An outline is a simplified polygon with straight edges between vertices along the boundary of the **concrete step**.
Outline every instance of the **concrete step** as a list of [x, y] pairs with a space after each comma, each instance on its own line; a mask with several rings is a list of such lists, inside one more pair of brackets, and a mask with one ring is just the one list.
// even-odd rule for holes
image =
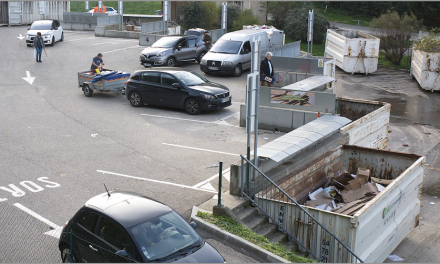
[[279, 231], [277, 232], [275, 232], [268, 235], [267, 238], [270, 242], [276, 243], [280, 243], [287, 242], [288, 238], [288, 235]]
[[270, 234], [276, 232], [278, 232], [278, 228], [277, 225], [266, 222], [258, 227], [255, 231], [257, 233], [266, 237]]
[[251, 220], [248, 220], [254, 217], [258, 214], [258, 209], [257, 209], [254, 207], [248, 207], [243, 209], [237, 213], [235, 213], [235, 216], [244, 222], [247, 222]]
[[245, 209], [250, 207], [249, 204], [249, 200], [245, 199], [241, 200], [241, 203], [237, 204], [235, 207], [231, 208], [230, 209], [233, 214], [237, 216], [237, 214], [244, 210]]
[[259, 226], [264, 224], [264, 223], [268, 222], [268, 220], [266, 216], [260, 215], [255, 215], [254, 217], [246, 219], [248, 220], [244, 222], [248, 228], [255, 232], [256, 228], [257, 230]]

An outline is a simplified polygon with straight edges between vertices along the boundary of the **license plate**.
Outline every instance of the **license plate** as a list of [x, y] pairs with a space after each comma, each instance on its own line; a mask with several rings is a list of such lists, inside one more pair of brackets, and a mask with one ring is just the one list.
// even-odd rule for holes
[[224, 98], [220, 101], [223, 103], [227, 102], [231, 99], [228, 97]]
[[208, 69], [213, 70], [217, 70], [220, 68], [216, 67], [210, 67], [209, 65]]
[[146, 63], [142, 64], [147, 67], [151, 67], [151, 64]]

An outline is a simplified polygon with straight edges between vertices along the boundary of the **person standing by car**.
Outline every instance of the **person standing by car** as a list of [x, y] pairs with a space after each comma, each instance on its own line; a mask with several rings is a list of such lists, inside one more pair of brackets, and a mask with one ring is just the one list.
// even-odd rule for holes
[[44, 41], [41, 35], [41, 32], [37, 32], [37, 34], [35, 38], [34, 39], [34, 47], [36, 50], [36, 61], [38, 62], [42, 62], [41, 59], [41, 57], [42, 51], [45, 46]]
[[265, 58], [261, 61], [260, 68], [260, 86], [266, 86], [271, 87], [274, 81], [273, 74], [274, 76], [274, 69], [272, 64], [270, 60], [271, 60], [272, 54], [271, 52], [267, 52]]
[[100, 53], [98, 53], [97, 56], [94, 57], [92, 63], [91, 68], [90, 70], [94, 71], [99, 74], [100, 74], [99, 68], [103, 69], [102, 68], [102, 67], [104, 64], [102, 58], [103, 55]]
[[205, 29], [203, 40], [205, 43], [205, 45], [209, 51], [210, 47], [211, 48], [212, 43], [212, 39], [210, 35], [207, 34], [210, 33], [206, 30]]

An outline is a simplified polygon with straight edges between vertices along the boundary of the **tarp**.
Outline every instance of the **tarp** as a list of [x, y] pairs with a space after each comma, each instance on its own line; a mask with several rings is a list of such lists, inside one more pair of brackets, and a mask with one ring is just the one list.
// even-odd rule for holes
[[108, 72], [104, 72], [101, 74], [97, 74], [92, 81], [92, 83], [97, 82], [103, 79], [104, 80], [112, 80], [124, 78], [130, 77], [130, 73], [128, 73], [120, 71], [110, 71]]

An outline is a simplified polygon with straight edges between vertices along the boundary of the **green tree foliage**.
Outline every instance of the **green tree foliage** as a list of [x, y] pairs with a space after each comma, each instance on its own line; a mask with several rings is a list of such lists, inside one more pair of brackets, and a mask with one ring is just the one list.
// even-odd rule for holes
[[[295, 41], [301, 40], [302, 41], [307, 41], [308, 25], [308, 19], [309, 9], [302, 7], [289, 10], [285, 15], [284, 24], [283, 28], [286, 35]], [[313, 34], [313, 43], [320, 43], [325, 40], [325, 36], [327, 29], [330, 25], [329, 21], [327, 20], [321, 15], [317, 13], [314, 13]]]
[[180, 21], [185, 29], [201, 27], [202, 27], [206, 26], [203, 24], [206, 19], [206, 14], [204, 5], [200, 2], [196, 1], [193, 1], [181, 6], [180, 9], [180, 13], [184, 15], [182, 21]]
[[436, 27], [440, 26], [440, 2], [436, 1], [429, 2], [427, 1], [415, 1], [413, 2], [408, 2], [408, 4], [411, 14], [415, 15], [418, 19], [423, 20], [423, 25], [429, 28]]
[[221, 5], [217, 5], [217, 3], [213, 1], [207, 1], [205, 2], [201, 2], [202, 5], [205, 13], [205, 19], [202, 24], [204, 29], [209, 30], [217, 29], [220, 28], [221, 20]]
[[426, 52], [429, 52], [440, 53], [440, 40], [438, 36], [425, 36], [420, 40], [418, 40], [414, 42], [414, 50], [418, 50]]
[[233, 25], [234, 21], [238, 18], [241, 12], [242, 12], [240, 8], [241, 7], [236, 4], [228, 4], [227, 7], [227, 30], [229, 31], [233, 29]]
[[392, 63], [399, 66], [404, 54], [410, 46], [410, 39], [412, 31], [419, 28], [422, 23], [413, 16], [406, 15], [401, 16], [395, 11], [391, 12], [390, 9], [386, 14], [382, 14], [379, 18], [374, 18], [370, 23], [371, 28], [380, 39], [380, 48], [385, 50], [386, 54], [385, 58], [392, 62]]
[[264, 2], [261, 6], [261, 8], [265, 8], [267, 9], [267, 13], [272, 15], [272, 22], [271, 22], [273, 26], [279, 29], [283, 29], [285, 16], [287, 12], [291, 9], [299, 7], [300, 3], [299, 2], [291, 1], [281, 1], [273, 2], [275, 1], [271, 1], [269, 2]]
[[253, 14], [253, 13], [251, 9], [246, 9], [239, 14], [237, 18], [233, 23], [233, 30], [239, 30], [243, 29], [243, 26], [246, 25], [260, 25], [261, 23], [260, 18]]
[[409, 12], [408, 2], [402, 1], [384, 1], [380, 2], [372, 1], [337, 1], [333, 2], [324, 2], [329, 8], [333, 8], [337, 9], [346, 14], [355, 15], [361, 18], [366, 18], [377, 17], [384, 13], [388, 10], [395, 11], [402, 15]]

